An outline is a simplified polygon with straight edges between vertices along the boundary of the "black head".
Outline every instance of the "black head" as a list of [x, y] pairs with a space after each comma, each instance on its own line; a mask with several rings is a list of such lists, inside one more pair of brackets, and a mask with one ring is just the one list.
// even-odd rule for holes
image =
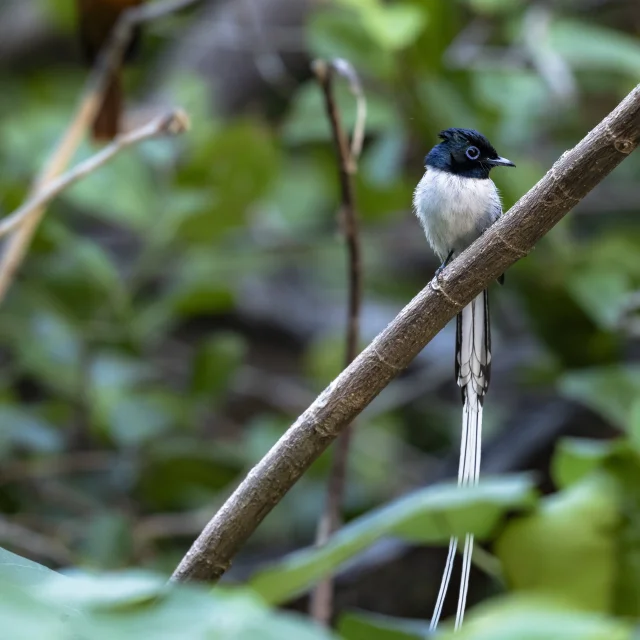
[[496, 166], [505, 166], [516, 167], [513, 163], [505, 158], [500, 157], [487, 138], [478, 132], [471, 129], [452, 128], [440, 132], [439, 136], [443, 141], [434, 147], [425, 158], [425, 165], [464, 177], [480, 179], [487, 179], [492, 168]]

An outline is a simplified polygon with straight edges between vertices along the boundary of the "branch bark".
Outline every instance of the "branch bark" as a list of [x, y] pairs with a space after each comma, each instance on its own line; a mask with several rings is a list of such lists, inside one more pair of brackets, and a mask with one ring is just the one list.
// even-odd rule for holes
[[562, 155], [544, 177], [503, 216], [415, 297], [389, 325], [315, 401], [299, 418], [254, 468], [208, 524], [174, 572], [172, 581], [202, 580], [215, 581], [227, 570], [233, 557], [265, 517], [315, 460], [343, 430], [421, 350], [454, 315], [515, 262], [528, 254], [537, 242], [607, 175], [635, 149], [640, 141], [640, 84], [609, 115], [572, 149]]

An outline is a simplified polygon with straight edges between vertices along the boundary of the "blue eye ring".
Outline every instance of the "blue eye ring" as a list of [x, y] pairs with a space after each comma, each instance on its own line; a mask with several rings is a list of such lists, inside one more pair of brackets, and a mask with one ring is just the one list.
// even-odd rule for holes
[[480, 151], [477, 147], [473, 146], [469, 146], [466, 151], [465, 154], [468, 159], [473, 161], [478, 159], [480, 156]]

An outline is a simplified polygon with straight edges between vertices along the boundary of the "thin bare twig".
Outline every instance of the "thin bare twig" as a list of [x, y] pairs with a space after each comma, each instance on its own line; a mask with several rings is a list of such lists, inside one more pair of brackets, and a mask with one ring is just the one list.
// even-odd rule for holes
[[[323, 93], [327, 115], [330, 122], [337, 156], [341, 194], [341, 223], [346, 244], [349, 279], [345, 361], [346, 367], [357, 357], [360, 326], [360, 313], [362, 298], [362, 273], [360, 239], [354, 192], [353, 176], [357, 170], [357, 161], [362, 148], [366, 114], [366, 103], [359, 79], [353, 68], [347, 61], [340, 59], [329, 63], [319, 60], [314, 62], [313, 69]], [[321, 547], [342, 524], [341, 513], [344, 501], [352, 424], [342, 432], [335, 445], [327, 486], [326, 504], [318, 525], [316, 544]], [[345, 76], [357, 101], [357, 115], [351, 147], [343, 127], [333, 92], [333, 78], [334, 72]], [[321, 624], [330, 623], [333, 607], [333, 580], [329, 577], [317, 585], [312, 594], [310, 605], [310, 615]]]
[[[62, 173], [71, 161], [76, 152], [87, 129], [96, 116], [103, 100], [110, 74], [120, 64], [135, 25], [157, 19], [195, 4], [201, 0], [164, 0], [130, 9], [123, 13], [108, 43], [88, 79], [77, 109], [70, 124], [48, 159], [43, 170], [37, 179], [32, 189], [30, 199], [34, 197], [43, 187]], [[19, 267], [25, 256], [33, 236], [46, 211], [44, 205], [33, 209], [22, 221], [9, 237], [5, 248], [0, 259], [0, 303], [3, 301]]]
[[346, 78], [349, 84], [349, 88], [356, 101], [356, 117], [351, 139], [351, 145], [349, 163], [350, 172], [357, 173], [357, 162], [361, 154], [364, 141], [367, 112], [367, 103], [363, 88], [359, 77], [351, 63], [342, 58], [338, 58], [332, 61], [331, 66], [336, 72]]
[[406, 367], [451, 318], [514, 263], [521, 258], [583, 198], [637, 147], [640, 140], [640, 84], [615, 109], [572, 149], [564, 153], [542, 179], [477, 240], [424, 288], [368, 347], [342, 372], [298, 419], [254, 468], [210, 521], [173, 573], [172, 581], [183, 582], [194, 580], [215, 581], [228, 569], [234, 556], [262, 521], [318, 457], [371, 401]]
[[0, 221], [0, 238], [24, 223], [33, 212], [45, 207], [53, 199], [63, 191], [103, 166], [121, 152], [129, 147], [149, 139], [164, 135], [177, 135], [187, 130], [189, 125], [188, 117], [184, 111], [179, 110], [159, 117], [147, 124], [128, 133], [117, 136], [112, 143], [96, 154], [87, 159], [62, 176], [47, 183], [39, 190], [25, 203], [14, 212]]

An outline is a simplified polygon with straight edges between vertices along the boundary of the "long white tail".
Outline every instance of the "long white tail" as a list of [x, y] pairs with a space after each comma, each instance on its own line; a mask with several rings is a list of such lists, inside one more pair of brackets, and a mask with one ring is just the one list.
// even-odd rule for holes
[[[456, 348], [456, 378], [461, 390], [463, 405], [461, 444], [458, 478], [458, 484], [462, 486], [477, 484], [480, 470], [483, 401], [490, 382], [491, 346], [488, 292], [484, 290], [457, 316]], [[455, 628], [459, 629], [462, 624], [465, 610], [474, 540], [472, 534], [466, 534], [464, 544], [460, 591], [456, 616]], [[430, 627], [432, 631], [437, 627], [448, 588], [458, 545], [458, 538], [451, 538], [446, 563]]]

